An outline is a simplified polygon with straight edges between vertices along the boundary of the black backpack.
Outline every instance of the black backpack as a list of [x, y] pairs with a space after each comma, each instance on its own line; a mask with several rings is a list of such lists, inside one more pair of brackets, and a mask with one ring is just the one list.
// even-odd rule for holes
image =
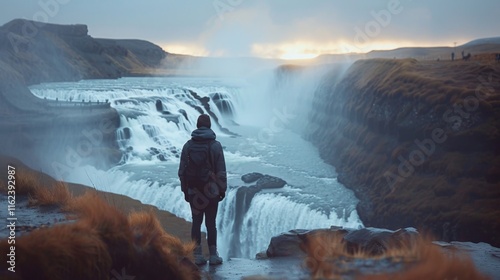
[[211, 173], [213, 173], [213, 165], [211, 161], [211, 147], [215, 140], [207, 141], [195, 141], [191, 140], [187, 149], [187, 165], [185, 171], [185, 177], [189, 188], [197, 188], [202, 190], [205, 185], [210, 181]]

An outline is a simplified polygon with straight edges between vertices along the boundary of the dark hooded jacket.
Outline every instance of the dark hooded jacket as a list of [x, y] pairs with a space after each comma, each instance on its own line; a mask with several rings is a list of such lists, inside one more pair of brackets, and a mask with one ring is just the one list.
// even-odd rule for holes
[[219, 141], [215, 140], [216, 139], [216, 135], [212, 129], [205, 127], [200, 127], [192, 132], [191, 136], [192, 136], [191, 140], [187, 142], [183, 147], [181, 155], [179, 168], [178, 173], [179, 178], [181, 182], [181, 187], [182, 191], [186, 194], [191, 194], [189, 187], [186, 182], [185, 173], [188, 161], [188, 157], [187, 154], [190, 141], [205, 142], [213, 140], [213, 142], [210, 146], [210, 150], [211, 162], [213, 165], [213, 172], [216, 176], [217, 182], [217, 186], [215, 195], [221, 195], [226, 192], [227, 188], [227, 180], [226, 171], [225, 160], [222, 147]]

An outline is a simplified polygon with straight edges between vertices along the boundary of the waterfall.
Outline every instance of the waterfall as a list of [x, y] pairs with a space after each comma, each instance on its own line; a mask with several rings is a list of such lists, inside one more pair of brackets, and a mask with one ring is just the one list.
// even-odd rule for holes
[[[338, 217], [334, 211], [328, 214], [306, 207], [302, 204], [293, 201], [281, 194], [273, 193], [266, 193], [258, 194], [252, 199], [247, 212], [242, 216], [238, 217], [235, 215], [237, 206], [235, 196], [236, 190], [232, 190], [229, 199], [224, 203], [228, 204], [219, 215], [219, 228], [223, 235], [223, 239], [232, 241], [224, 244], [231, 246], [221, 248], [225, 254], [234, 257], [240, 257], [253, 258], [258, 252], [266, 250], [271, 237], [288, 231], [292, 229], [303, 229], [328, 228], [333, 225], [342, 225], [347, 227], [356, 228], [362, 226], [355, 211], [352, 212], [347, 216]], [[235, 228], [234, 224], [241, 224], [240, 228]]]
[[[267, 142], [259, 138], [259, 131], [266, 128], [266, 122], [252, 122], [277, 107], [288, 106], [297, 113], [295, 122], [304, 125], [306, 107], [310, 105], [312, 80], [309, 86], [300, 85], [297, 79], [285, 80], [273, 93], [263, 84], [251, 86], [238, 80], [224, 81], [205, 78], [125, 78], [116, 80], [96, 80], [73, 83], [59, 83], [38, 85], [31, 88], [32, 92], [40, 98], [64, 100], [108, 100], [120, 116], [120, 127], [117, 132], [117, 142], [123, 154], [121, 164], [108, 170], [99, 170], [91, 166], [85, 166], [74, 170], [65, 180], [92, 186], [100, 190], [126, 195], [170, 212], [189, 221], [191, 217], [189, 205], [184, 201], [177, 176], [180, 151], [196, 126], [196, 119], [201, 112], [212, 115], [212, 127], [224, 147], [230, 188], [220, 205], [217, 219], [219, 251], [223, 257], [240, 257], [253, 258], [255, 254], [266, 249], [272, 236], [296, 228], [311, 229], [335, 225], [340, 226], [358, 227], [362, 226], [355, 210], [357, 201], [353, 194], [338, 183], [333, 168], [322, 162], [314, 148], [297, 134], [281, 129], [284, 134]], [[290, 183], [281, 190], [263, 190], [247, 196], [238, 195], [238, 189], [247, 188], [240, 180], [241, 175], [256, 171], [281, 177]], [[259, 149], [249, 150], [242, 149], [242, 143], [252, 143]], [[268, 103], [265, 97], [270, 94], [275, 94]]]

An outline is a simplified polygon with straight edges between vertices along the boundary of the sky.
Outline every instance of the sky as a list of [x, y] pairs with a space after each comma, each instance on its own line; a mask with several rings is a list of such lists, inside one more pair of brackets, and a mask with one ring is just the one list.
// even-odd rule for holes
[[97, 38], [142, 39], [150, 41], [160, 46], [167, 52], [207, 56], [250, 56], [289, 59], [311, 58], [320, 54], [335, 53], [365, 52], [378, 49], [390, 49], [409, 46], [449, 46], [460, 45], [474, 39], [500, 36], [500, 0], [306, 0], [166, 0], [146, 0], [142, 1], [120, 0], [0, 0], [0, 25], [16, 18], [22, 18], [51, 23], [88, 25], [90, 35]]

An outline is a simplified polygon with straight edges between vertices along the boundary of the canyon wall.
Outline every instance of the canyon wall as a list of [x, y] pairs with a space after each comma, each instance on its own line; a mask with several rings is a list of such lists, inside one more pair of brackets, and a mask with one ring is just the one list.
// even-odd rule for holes
[[25, 20], [16, 19], [0, 27], [0, 69], [15, 73], [27, 84], [34, 84], [43, 82], [76, 81], [83, 79], [116, 78], [132, 75], [146, 74], [155, 67], [160, 66], [161, 62], [168, 55], [161, 48], [147, 41], [135, 40], [124, 40], [96, 39], [88, 35], [88, 29], [86, 25], [79, 24], [75, 25], [65, 25], [47, 24]]
[[[483, 241], [500, 247], [500, 159], [500, 64], [459, 61], [418, 61], [411, 59], [372, 59], [356, 61], [343, 75], [334, 70], [325, 76], [315, 93], [313, 111], [310, 115], [306, 137], [316, 145], [325, 161], [335, 166], [338, 173], [339, 181], [352, 190], [360, 200], [357, 210], [365, 225], [393, 229], [412, 226], [428, 231], [441, 240]], [[338, 75], [344, 76], [338, 83]]]

